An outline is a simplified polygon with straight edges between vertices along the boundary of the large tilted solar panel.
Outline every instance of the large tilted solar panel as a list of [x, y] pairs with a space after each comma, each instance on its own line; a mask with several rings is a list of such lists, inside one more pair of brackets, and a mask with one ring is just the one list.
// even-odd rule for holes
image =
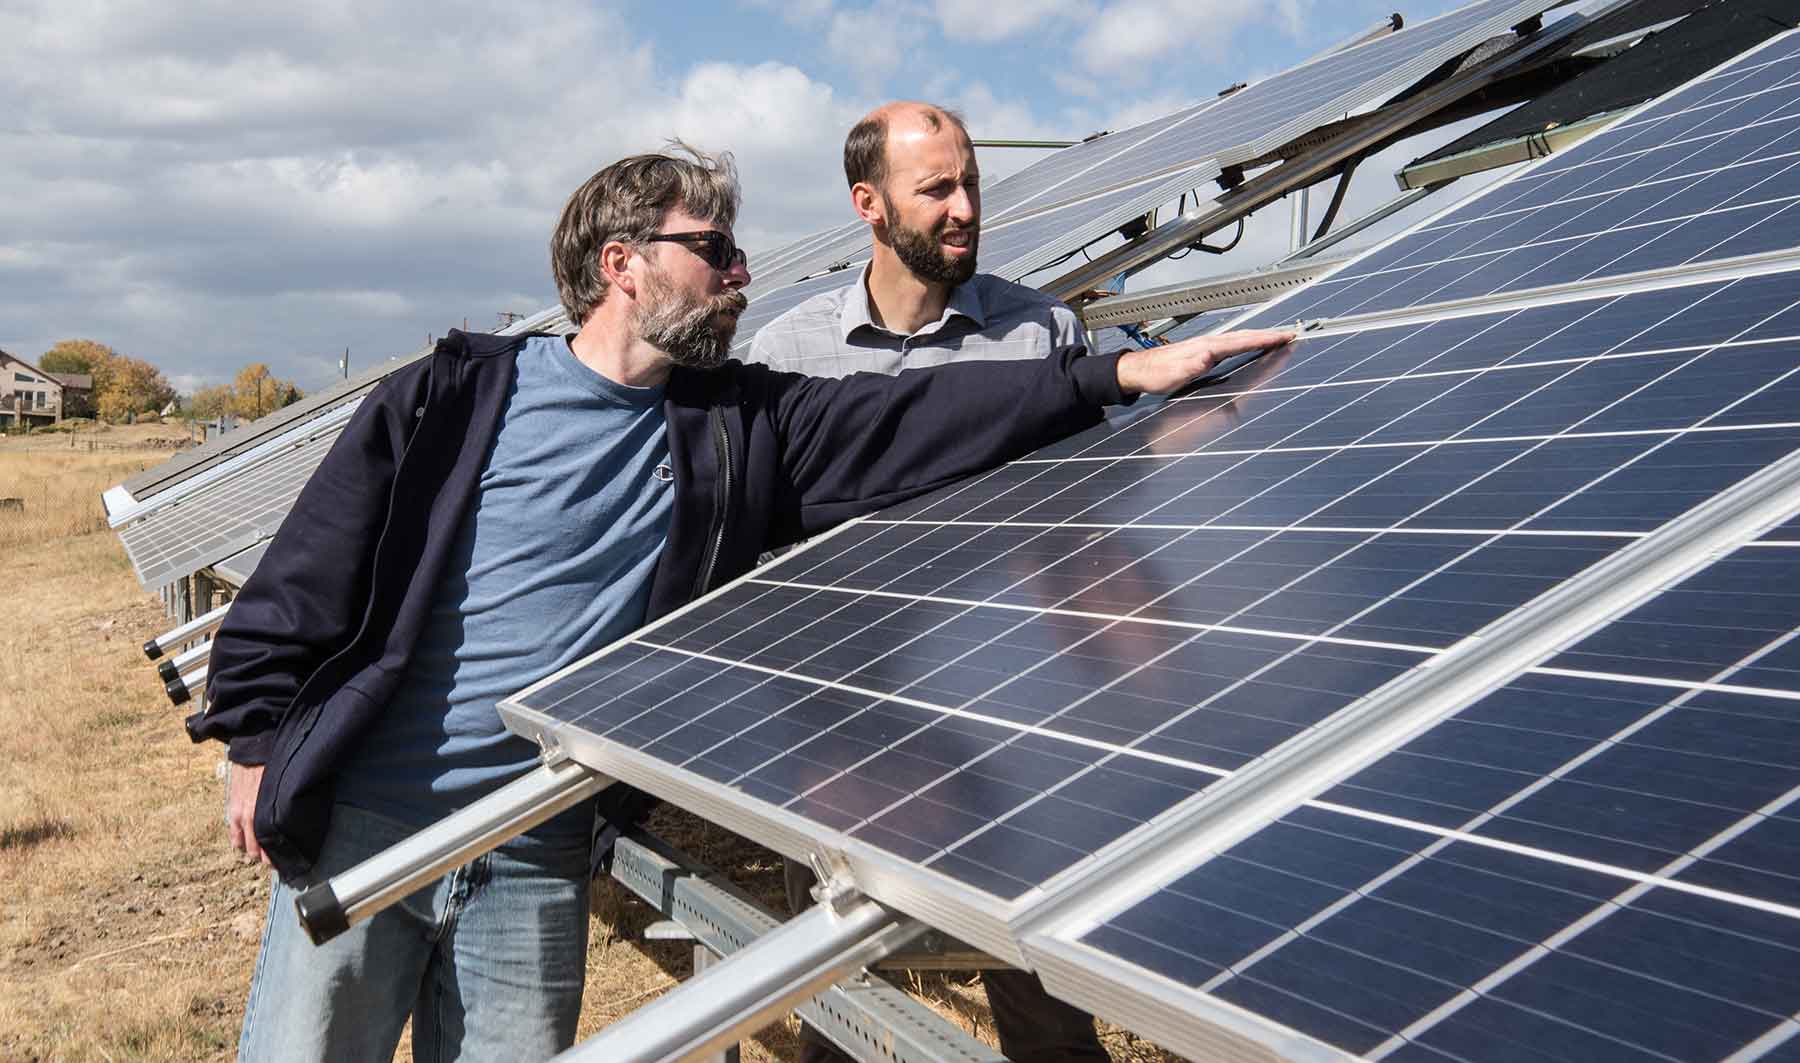
[[1010, 213], [1086, 196], [1209, 161], [1218, 166], [1235, 165], [1262, 154], [1321, 124], [1407, 86], [1443, 61], [1552, 6], [1543, 0], [1483, 0], [1346, 50], [1320, 55], [1232, 94], [1097, 140], [1075, 145], [995, 185], [986, 194], [988, 215], [1001, 221]]
[[1326, 306], [1335, 315], [1366, 313], [1571, 282], [1599, 276], [1733, 258], [1789, 247], [1800, 224], [1800, 104], [1795, 98], [1800, 42], [1788, 35], [1754, 53], [1754, 59], [1713, 73], [1509, 181], [1497, 184], [1314, 284], [1304, 296], [1280, 304], [1289, 320], [1320, 316]]
[[356, 399], [259, 447], [154, 497], [141, 514], [131, 516], [115, 528], [146, 590], [156, 590], [273, 536], [298, 494], [331, 447], [361, 400]]
[[[1236, 865], [1168, 851], [1178, 873], [1149, 885], [1133, 854], [1334, 732], [1393, 690], [1477, 656], [1481, 638], [1779, 466], [1800, 448], [1800, 289], [1793, 259], [1747, 265], [1737, 276], [1647, 278], [1639, 287], [1460, 310], [1443, 318], [1330, 324], [1217, 386], [1129, 415], [980, 478], [842, 529], [503, 705], [510, 725], [786, 851], [821, 851], [847, 860], [864, 889], [1003, 956], [1027, 953], [1061, 995], [1111, 1016], [1151, 1015], [1174, 1000], [1175, 1023], [1146, 1029], [1174, 1048], [1200, 1052], [1218, 1030], [1229, 1049], [1253, 1056], [1258, 1045], [1321, 1058], [1344, 1050], [1437, 1058], [1525, 1056], [1528, 1020], [1471, 1045], [1468, 1024], [1492, 1021], [1486, 972], [1455, 979], [1496, 955], [1450, 935], [1436, 968], [1337, 974], [1301, 941], [1337, 902], [1213, 921], [1192, 894]], [[1573, 1025], [1538, 1014], [1546, 1030], [1541, 1059], [1652, 1058], [1609, 1039], [1633, 1009], [1708, 1028], [1695, 1009], [1719, 997], [1737, 1043], [1776, 1050], [1800, 1003], [1800, 981], [1716, 982], [1700, 1005], [1657, 965], [1714, 953], [1710, 934], [1746, 934], [1761, 958], [1791, 945], [1800, 912], [1777, 889], [1800, 865], [1783, 849], [1782, 807], [1758, 806], [1762, 864], [1774, 884], [1687, 888], [1644, 878], [1617, 845], [1596, 858], [1565, 843], [1601, 833], [1607, 816], [1662, 825], [1657, 799], [1704, 790], [1709, 778], [1735, 790], [1715, 803], [1738, 812], [1794, 762], [1775, 745], [1776, 772], [1714, 763], [1684, 790], [1621, 768], [1642, 794], [1614, 813], [1592, 793], [1512, 835], [1513, 822], [1452, 836], [1385, 757], [1442, 756], [1449, 730], [1334, 777], [1238, 844], [1311, 857], [1290, 831], [1350, 820], [1317, 847], [1350, 867], [1325, 887], [1377, 891], [1384, 869], [1409, 886], [1472, 866], [1479, 878], [1436, 885], [1489, 922], [1449, 915], [1452, 930], [1488, 925], [1549, 896], [1572, 933], [1591, 907], [1670, 905], [1703, 943], [1646, 937], [1626, 975], [1583, 999], [1612, 1010]], [[1675, 633], [1706, 679], [1672, 679], [1619, 648], [1670, 620], [1658, 598], [1505, 678], [1455, 720], [1523, 685], [1602, 683], [1668, 702], [1712, 682], [1794, 626], [1778, 593], [1758, 603], [1750, 637]], [[1430, 948], [1441, 929], [1418, 899], [1394, 904], [1411, 922], [1333, 926], [1336, 946]], [[1718, 750], [1783, 739], [1754, 712], [1722, 710], [1711, 729]], [[1785, 577], [1769, 566], [1749, 578], [1725, 564], [1683, 581], [1668, 598]], [[1647, 1020], [1635, 1035], [1672, 1059], [1699, 1042]], [[1095, 896], [1078, 939], [1057, 905]], [[1255, 953], [1254, 974], [1193, 991]], [[1385, 810], [1344, 813], [1352, 785]], [[1791, 510], [1760, 541], [1795, 537]], [[1386, 869], [1371, 865], [1357, 846], [1397, 853]], [[1520, 780], [1520, 792], [1562, 785], [1562, 775]], [[1733, 614], [1674, 607], [1702, 624]], [[1791, 668], [1784, 642], [1762, 669]], [[1556, 926], [1529, 943], [1556, 952]], [[1485, 971], [1511, 977], [1518, 965], [1502, 959]], [[1656, 835], [1652, 846], [1687, 842], [1686, 834]], [[1418, 988], [1420, 977], [1444, 992], [1436, 1000]]]
[[[1769, 412], [1800, 405], [1793, 344], [1770, 339], [1800, 333], [1792, 274], [1744, 282], [1772, 320], [1755, 329], [1719, 283], [1304, 341], [1252, 370], [1275, 380], [1321, 366], [1316, 383], [1188, 397], [1122, 427], [1109, 425], [964, 486], [861, 522], [520, 698], [518, 704], [1005, 900], [1020, 898], [1134, 829], [1799, 444], [1800, 428]], [[1607, 313], [1661, 321], [1623, 345]]]
[[1703, 1059], [1793, 1057], [1800, 985], [1800, 670], [1800, 546], [1740, 548], [1514, 680], [1228, 850], [1097, 923], [1082, 942], [1347, 1051], [1372, 1058]]

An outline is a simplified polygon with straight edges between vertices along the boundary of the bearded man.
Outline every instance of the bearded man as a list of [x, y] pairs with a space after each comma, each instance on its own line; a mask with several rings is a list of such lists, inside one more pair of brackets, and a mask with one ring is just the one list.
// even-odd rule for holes
[[[540, 751], [503, 728], [496, 702], [749, 569], [760, 552], [1001, 462], [1090, 424], [1125, 392], [1176, 388], [1231, 353], [1290, 339], [1274, 332], [1120, 358], [1077, 358], [830, 382], [726, 361], [750, 273], [731, 233], [740, 197], [731, 159], [677, 146], [672, 153], [631, 156], [601, 170], [571, 197], [551, 241], [553, 271], [574, 335], [487, 336], [452, 332], [430, 356], [392, 374], [369, 394], [300, 496], [214, 641], [207, 713], [190, 724], [192, 736], [229, 742], [228, 831], [233, 846], [278, 872], [239, 1044], [241, 1060], [390, 1060], [410, 1016], [414, 1059], [546, 1059], [572, 1044], [583, 986], [594, 805], [565, 812], [316, 948], [291, 914], [295, 895], [530, 771]], [[599, 798], [615, 821], [640, 806], [610, 788]]]
[[[976, 271], [981, 211], [980, 169], [962, 119], [952, 110], [926, 103], [899, 100], [876, 109], [850, 129], [843, 151], [852, 207], [869, 227], [873, 251], [857, 283], [810, 298], [759, 330], [747, 360], [782, 370], [835, 378], [858, 372], [898, 373], [907, 369], [975, 360], [1044, 359], [1085, 351], [1085, 332], [1071, 308], [1029, 287]], [[1047, 995], [1035, 974], [993, 969], [983, 975], [1003, 1053], [1019, 1063], [1109, 1059], [1096, 1038], [1092, 1017]], [[803, 864], [787, 862], [789, 906], [805, 904], [813, 875]], [[804, 1063], [847, 1060], [816, 1031], [806, 1028]]]

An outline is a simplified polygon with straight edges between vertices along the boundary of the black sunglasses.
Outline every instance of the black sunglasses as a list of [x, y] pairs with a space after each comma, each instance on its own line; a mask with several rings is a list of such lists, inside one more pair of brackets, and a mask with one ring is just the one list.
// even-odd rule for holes
[[647, 238], [644, 242], [676, 242], [688, 246], [713, 269], [722, 272], [728, 272], [735, 266], [747, 266], [746, 252], [737, 247], [730, 236], [715, 230], [663, 234]]

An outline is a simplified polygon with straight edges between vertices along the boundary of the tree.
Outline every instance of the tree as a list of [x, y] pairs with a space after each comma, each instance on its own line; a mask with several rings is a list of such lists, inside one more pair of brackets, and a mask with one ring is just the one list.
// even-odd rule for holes
[[188, 415], [196, 419], [210, 421], [233, 412], [235, 401], [235, 395], [230, 385], [222, 384], [197, 389], [188, 403]]
[[59, 341], [38, 360], [38, 365], [47, 372], [56, 373], [95, 374], [100, 366], [108, 364], [119, 355], [111, 347], [85, 338]]
[[275, 377], [265, 363], [253, 362], [241, 369], [230, 386], [233, 399], [229, 409], [246, 420], [254, 420], [299, 400], [304, 394], [294, 383]]
[[101, 374], [95, 374], [97, 412], [102, 419], [110, 421], [123, 420], [134, 414], [159, 411], [175, 398], [176, 392], [157, 368], [142, 360], [115, 354], [105, 365], [105, 385], [101, 384]]
[[63, 415], [71, 417], [94, 416], [97, 398], [103, 382], [108, 378], [113, 364], [121, 356], [110, 347], [89, 339], [61, 340], [39, 358], [38, 365], [47, 372], [63, 374], [87, 374], [93, 378], [93, 388], [85, 394], [70, 392], [65, 393]]

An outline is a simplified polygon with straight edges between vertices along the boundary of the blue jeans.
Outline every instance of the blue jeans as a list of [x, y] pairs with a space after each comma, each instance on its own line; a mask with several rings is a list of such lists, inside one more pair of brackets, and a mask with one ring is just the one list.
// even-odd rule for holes
[[413, 833], [412, 828], [358, 809], [337, 805], [319, 861], [308, 880], [274, 886], [240, 1039], [240, 1061], [391, 1061], [408, 1015], [413, 1018], [412, 1049], [418, 1063], [457, 1059], [520, 1062], [549, 1058], [573, 1044], [584, 983], [588, 914], [588, 847], [519, 839], [450, 873], [322, 946], [312, 946], [294, 913], [294, 896], [308, 886], [354, 865]]

